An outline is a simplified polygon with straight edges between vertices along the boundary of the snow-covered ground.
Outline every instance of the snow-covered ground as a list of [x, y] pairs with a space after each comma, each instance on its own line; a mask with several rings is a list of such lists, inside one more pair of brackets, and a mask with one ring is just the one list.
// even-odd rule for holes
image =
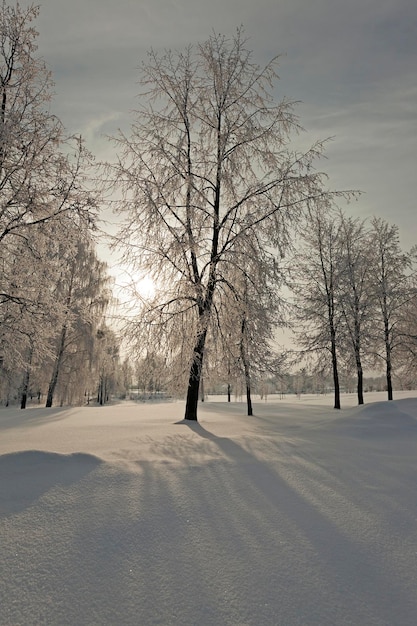
[[182, 422], [184, 403], [117, 404], [105, 407], [61, 408], [0, 409], [0, 625], [70, 625], [291, 626], [295, 625], [346, 626], [415, 626], [417, 619], [417, 392], [399, 394], [394, 402], [385, 402], [385, 394], [367, 394], [365, 407], [354, 407], [355, 396], [343, 397], [344, 409], [338, 413], [331, 408], [332, 396], [255, 400], [255, 417], [246, 417], [243, 404], [210, 400], [200, 407], [200, 423], [195, 425]]

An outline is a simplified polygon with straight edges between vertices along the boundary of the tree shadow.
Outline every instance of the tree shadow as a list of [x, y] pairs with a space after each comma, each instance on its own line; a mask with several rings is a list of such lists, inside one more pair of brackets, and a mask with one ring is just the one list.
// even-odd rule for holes
[[[184, 422], [195, 434], [216, 444], [228, 459], [235, 464], [246, 485], [262, 495], [279, 514], [287, 517], [294, 528], [298, 528], [314, 548], [315, 553], [324, 561], [332, 576], [342, 584], [349, 586], [351, 592], [360, 597], [366, 598], [366, 602], [371, 603], [374, 613], [382, 616], [393, 615], [393, 606], [403, 606], [404, 614], [409, 616], [414, 609], [410, 605], [410, 598], [399, 581], [393, 580], [391, 576], [378, 561], [375, 554], [375, 546], [365, 546], [358, 541], [361, 529], [346, 529], [343, 519], [334, 518], [322, 511], [305, 497], [301, 484], [300, 491], [294, 489], [283, 477], [268, 464], [250, 453], [237, 443], [226, 437], [220, 437], [209, 431], [197, 422]], [[277, 444], [277, 458], [280, 451]], [[378, 596], [374, 595], [378, 588]], [[318, 489], [322, 486], [317, 482]]]
[[6, 408], [0, 409], [0, 429], [17, 428], [25, 428], [29, 426], [39, 425], [63, 420], [67, 418], [70, 412], [76, 410], [76, 407], [53, 407], [49, 408], [41, 407], [33, 407], [23, 410], [19, 408]]

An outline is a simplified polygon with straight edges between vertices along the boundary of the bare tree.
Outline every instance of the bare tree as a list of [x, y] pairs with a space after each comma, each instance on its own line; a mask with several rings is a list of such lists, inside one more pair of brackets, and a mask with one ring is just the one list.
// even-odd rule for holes
[[[399, 336], [401, 340], [399, 348], [399, 355], [397, 360], [400, 364], [401, 377], [405, 388], [415, 389], [417, 385], [417, 284], [416, 275], [410, 277], [409, 290], [410, 297], [402, 309], [399, 324]], [[416, 259], [417, 248], [414, 248], [411, 252], [414, 263]]]
[[178, 315], [186, 320], [189, 371], [185, 419], [197, 420], [198, 394], [205, 347], [214, 305], [219, 289], [219, 267], [232, 261], [232, 252], [242, 237], [251, 235], [261, 228], [271, 232], [271, 243], [285, 244], [289, 225], [298, 217], [308, 198], [322, 196], [322, 177], [311, 165], [324, 149], [320, 142], [302, 154], [290, 148], [291, 134], [300, 130], [294, 111], [294, 103], [285, 99], [276, 102], [271, 91], [276, 78], [277, 57], [263, 68], [254, 62], [242, 32], [238, 30], [232, 41], [216, 34], [195, 48], [189, 47], [182, 52], [150, 53], [148, 63], [143, 67], [142, 84], [146, 90], [144, 104], [136, 114], [130, 136], [120, 135], [118, 139], [119, 159], [111, 174], [124, 195], [118, 207], [127, 217], [116, 243], [125, 247], [124, 261], [139, 269], [147, 271], [160, 286], [161, 299], [141, 315], [144, 322], [158, 324], [172, 344], [182, 340], [177, 337], [182, 324], [178, 322]]
[[[71, 233], [76, 229], [94, 229], [98, 202], [96, 193], [88, 185], [94, 162], [80, 137], [67, 137], [61, 121], [50, 111], [51, 91], [53, 86], [51, 74], [42, 58], [37, 53], [37, 33], [33, 25], [40, 11], [38, 6], [8, 5], [3, 1], [0, 7], [0, 296], [0, 353], [3, 364], [17, 372], [24, 372], [22, 399], [29, 387], [30, 377], [47, 364], [52, 355], [57, 329], [62, 325], [65, 307], [60, 305], [56, 290], [62, 259], [70, 257]], [[59, 247], [65, 245], [65, 255], [60, 254]]]
[[415, 295], [410, 279], [413, 260], [413, 256], [402, 251], [399, 240], [398, 226], [390, 224], [381, 218], [374, 218], [371, 223], [371, 241], [369, 259], [373, 288], [373, 295], [375, 302], [375, 331], [374, 335], [376, 346], [381, 345], [381, 349], [374, 352], [377, 359], [384, 362], [385, 366], [388, 400], [393, 400], [392, 372], [393, 368], [393, 355], [403, 342], [404, 338], [401, 332], [401, 320], [404, 308]]
[[[214, 303], [216, 328], [212, 329], [220, 338], [216, 351], [223, 355], [223, 372], [227, 377], [229, 386], [231, 376], [243, 379], [246, 396], [248, 416], [253, 414], [252, 397], [253, 383], [258, 383], [268, 375], [277, 374], [278, 357], [274, 349], [274, 330], [283, 324], [283, 315], [284, 303], [279, 296], [282, 285], [282, 270], [275, 251], [270, 247], [268, 234], [259, 227], [258, 232], [242, 234], [229, 256], [226, 263], [220, 262], [218, 269], [218, 293]], [[228, 400], [230, 400], [230, 389], [228, 389]]]
[[[103, 322], [104, 315], [110, 299], [109, 284], [109, 278], [106, 272], [106, 265], [97, 258], [93, 242], [88, 231], [77, 230], [72, 234], [76, 238], [74, 250], [69, 253], [63, 253], [61, 259], [63, 266], [59, 282], [55, 291], [55, 296], [60, 302], [63, 312], [54, 353], [53, 365], [47, 393], [46, 407], [51, 407], [64, 359], [76, 361], [75, 355], [81, 355], [82, 360], [88, 363], [92, 361], [93, 344], [98, 328]], [[82, 365], [78, 362], [78, 369]]]
[[85, 149], [79, 137], [66, 138], [62, 124], [50, 111], [52, 81], [51, 74], [44, 62], [36, 53], [36, 43], [37, 33], [31, 24], [39, 14], [39, 7], [32, 5], [25, 9], [18, 4], [14, 7], [8, 6], [3, 1], [0, 12], [0, 243], [8, 236], [27, 237], [29, 227], [57, 218], [64, 213], [71, 211], [84, 216], [89, 223], [93, 221], [93, 194], [83, 187], [84, 178], [88, 167], [91, 163], [91, 157]]
[[356, 371], [358, 404], [364, 404], [363, 387], [363, 361], [369, 339], [372, 316], [372, 289], [370, 283], [369, 248], [370, 243], [365, 221], [346, 216], [341, 212], [338, 216], [341, 228], [341, 257], [340, 261], [343, 266], [343, 272], [341, 276], [341, 288], [340, 303], [343, 315], [343, 328], [346, 336], [348, 352], [353, 356]]
[[334, 409], [340, 409], [340, 389], [338, 359], [339, 338], [342, 313], [340, 302], [342, 278], [345, 270], [341, 252], [343, 235], [340, 222], [327, 204], [320, 203], [309, 211], [302, 237], [302, 244], [296, 254], [293, 269], [293, 288], [295, 295], [295, 313], [296, 337], [306, 355], [325, 353], [330, 355], [334, 389]]

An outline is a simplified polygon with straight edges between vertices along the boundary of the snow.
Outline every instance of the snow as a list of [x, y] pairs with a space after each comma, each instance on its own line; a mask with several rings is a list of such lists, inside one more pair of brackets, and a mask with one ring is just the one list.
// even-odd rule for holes
[[331, 408], [331, 396], [259, 400], [254, 403], [255, 417], [246, 417], [244, 403], [229, 404], [214, 398], [200, 406], [199, 424], [184, 423], [182, 402], [114, 404], [106, 407], [0, 409], [0, 625], [82, 625], [281, 626], [309, 625], [332, 626], [414, 626], [417, 622], [417, 392], [399, 394], [394, 402], [383, 401], [385, 394], [366, 394], [366, 406], [354, 407], [354, 395], [341, 398], [345, 407], [338, 413]]

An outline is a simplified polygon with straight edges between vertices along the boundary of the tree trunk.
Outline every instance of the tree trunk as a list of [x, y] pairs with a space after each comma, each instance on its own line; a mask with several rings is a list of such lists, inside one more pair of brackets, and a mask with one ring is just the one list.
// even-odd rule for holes
[[247, 382], [246, 384], [246, 388], [247, 408], [247, 415], [249, 416], [253, 416], [253, 412], [251, 396], [251, 390], [250, 383]]
[[363, 371], [361, 366], [359, 367], [358, 365], [357, 374], [357, 387], [358, 405], [363, 405], [364, 403], [363, 388]]
[[62, 327], [60, 340], [57, 354], [51, 379], [48, 390], [46, 405], [44, 405], [48, 408], [52, 407], [54, 393], [58, 380], [60, 369], [65, 348], [65, 343], [67, 331], [68, 318], [67, 318], [72, 297], [72, 293], [75, 270], [75, 263], [74, 261], [72, 268], [66, 303], [66, 320]]
[[334, 385], [334, 409], [341, 409], [340, 398], [340, 386], [339, 381], [337, 359], [335, 339], [332, 338], [331, 346], [332, 362], [333, 377]]
[[25, 410], [27, 402], [27, 396], [29, 388], [30, 376], [30, 372], [33, 354], [33, 346], [30, 349], [27, 368], [24, 374], [22, 389], [21, 403], [20, 408]]
[[245, 348], [246, 324], [246, 318], [244, 314], [242, 321], [241, 328], [241, 333], [240, 352], [243, 365], [244, 369], [245, 383], [246, 387], [247, 409], [247, 415], [252, 417], [253, 413], [251, 395], [250, 369], [248, 357]]
[[62, 329], [61, 334], [58, 351], [54, 365], [53, 371], [48, 389], [46, 404], [45, 406], [48, 408], [52, 407], [54, 394], [58, 380], [60, 369], [61, 364], [64, 352], [66, 335], [67, 331], [67, 327], [65, 324]]
[[98, 393], [98, 402], [101, 406], [104, 404], [105, 400], [105, 382], [104, 377], [102, 374], [100, 377]]
[[199, 390], [202, 367], [207, 329], [205, 329], [199, 333], [194, 350], [194, 357], [191, 365], [188, 386], [185, 414], [184, 419], [188, 420], [197, 421], [197, 410], [199, 394]]
[[385, 339], [386, 361], [386, 376], [387, 386], [388, 400], [391, 401], [393, 400], [392, 374], [391, 348], [390, 341], [390, 336], [387, 317], [384, 321], [385, 331]]
[[392, 371], [391, 360], [390, 355], [387, 354], [386, 370], [387, 390], [388, 396], [388, 400], [391, 401], [393, 400], [393, 396], [392, 377]]
[[27, 368], [24, 374], [22, 389], [21, 402], [20, 408], [23, 409], [27, 408], [26, 407], [27, 401], [27, 396], [29, 385], [30, 376], [30, 372], [29, 368]]
[[231, 400], [231, 385], [232, 384], [228, 383], [227, 388], [227, 400], [230, 404]]
[[363, 405], [364, 403], [363, 388], [363, 371], [360, 357], [358, 353], [356, 355], [357, 381], [357, 389], [358, 405]]

